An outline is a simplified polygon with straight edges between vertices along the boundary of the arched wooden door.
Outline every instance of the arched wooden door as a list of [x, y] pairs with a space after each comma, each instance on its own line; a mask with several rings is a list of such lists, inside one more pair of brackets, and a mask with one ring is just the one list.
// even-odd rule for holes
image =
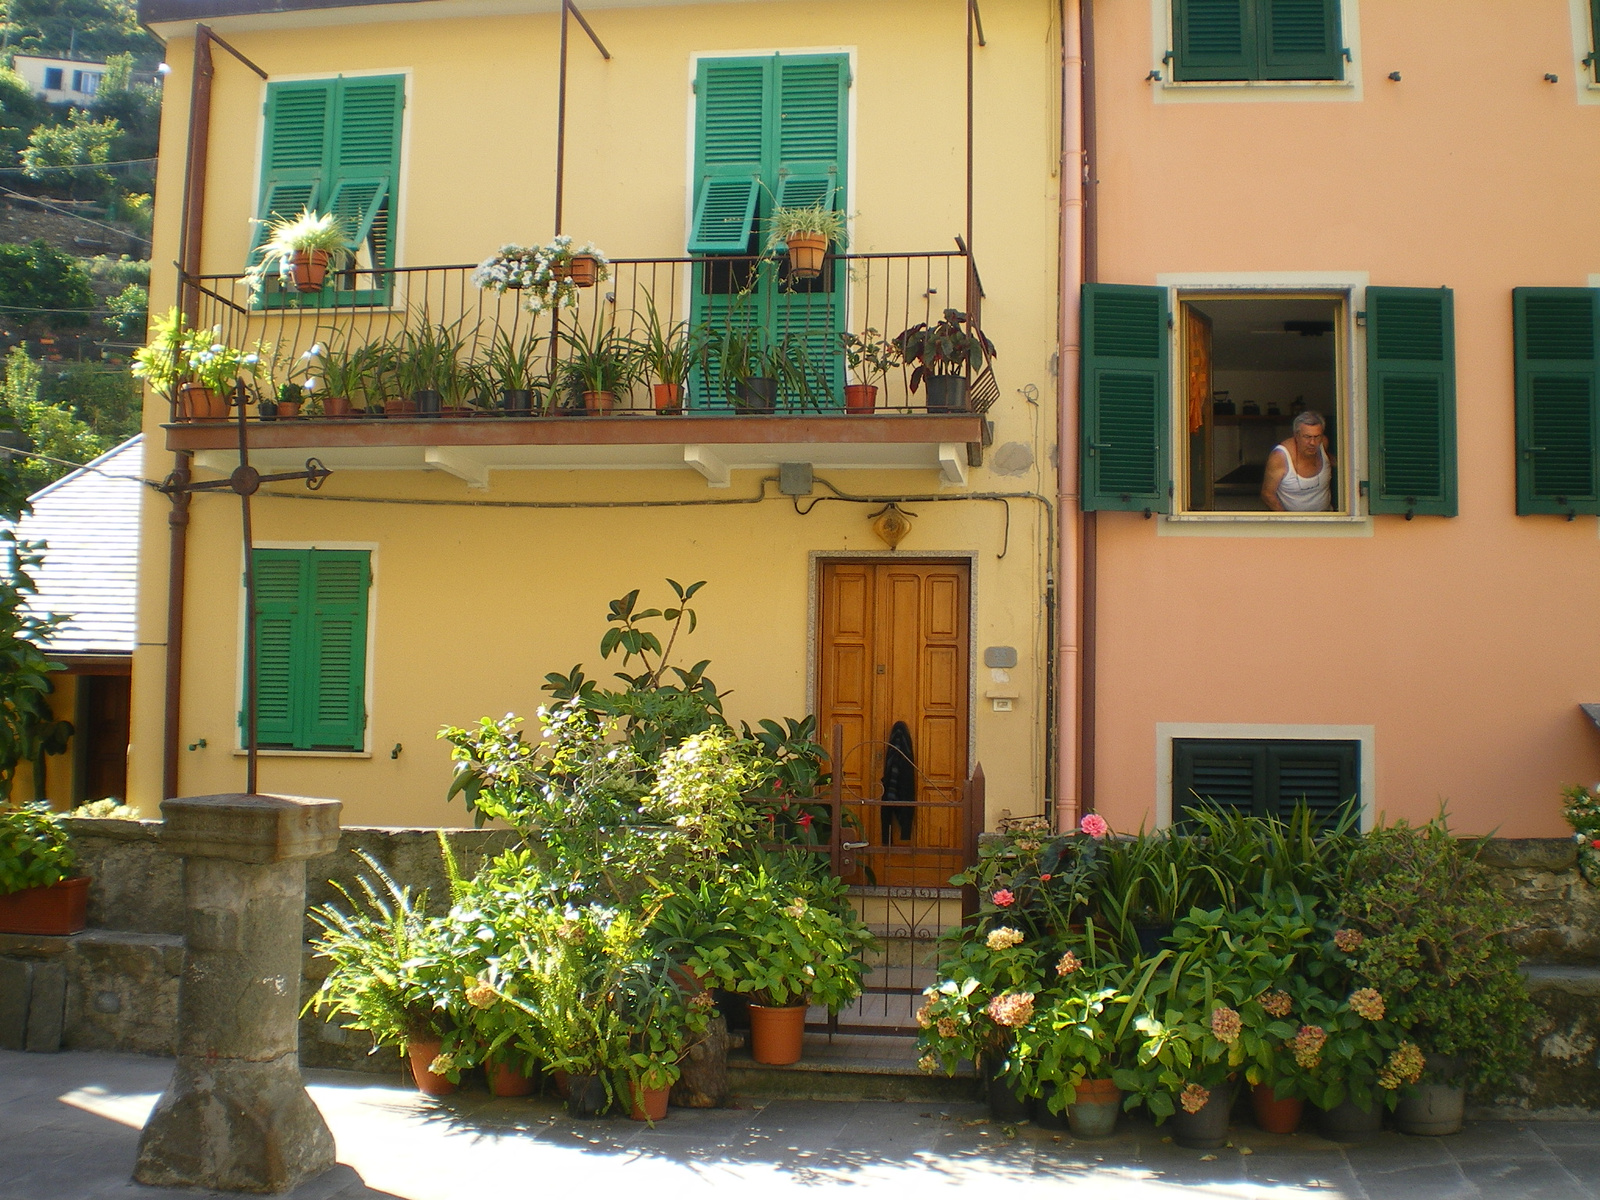
[[914, 808], [855, 807], [859, 828], [850, 837], [870, 843], [856, 858], [863, 868], [855, 877], [859, 883], [944, 887], [962, 862], [962, 795], [968, 771], [970, 565], [965, 562], [900, 560], [828, 561], [821, 564], [818, 636], [818, 732], [826, 746], [836, 723], [844, 728], [842, 774], [844, 796], [876, 801], [882, 797], [884, 766], [891, 732], [897, 722], [905, 722], [910, 736], [917, 802]]

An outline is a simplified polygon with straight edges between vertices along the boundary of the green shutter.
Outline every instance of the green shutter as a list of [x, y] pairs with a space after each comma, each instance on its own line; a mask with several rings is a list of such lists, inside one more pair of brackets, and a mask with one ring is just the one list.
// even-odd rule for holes
[[393, 266], [392, 223], [389, 214], [397, 196], [401, 130], [404, 104], [404, 78], [400, 76], [367, 77], [339, 80], [330, 176], [335, 195], [342, 194], [346, 211], [340, 214], [352, 223], [357, 246], [366, 243], [373, 267]]
[[759, 179], [753, 175], [748, 178], [726, 177], [709, 177], [702, 181], [687, 248], [691, 254], [747, 254], [750, 249], [750, 234], [753, 226], [759, 191]]
[[1369, 287], [1366, 294], [1368, 427], [1370, 483], [1369, 508], [1372, 513], [1419, 513], [1450, 516], [1457, 514], [1453, 299], [1450, 289]]
[[1590, 52], [1585, 59], [1585, 65], [1590, 66], [1593, 72], [1593, 78], [1600, 83], [1600, 0], [1591, 0], [1591, 29]]
[[1257, 77], [1266, 80], [1342, 80], [1344, 59], [1340, 25], [1339, 0], [1259, 0], [1260, 71]]
[[771, 59], [770, 58], [701, 59], [697, 69], [696, 150], [694, 188], [695, 210], [688, 245], [690, 254], [742, 254], [749, 253], [764, 163], [771, 157], [769, 82]]
[[1287, 820], [1302, 803], [1322, 825], [1334, 822], [1359, 794], [1359, 742], [1338, 741], [1276, 742], [1268, 742], [1266, 791], [1269, 811]]
[[1359, 741], [1265, 739], [1173, 739], [1172, 819], [1180, 827], [1193, 825], [1184, 815], [1185, 809], [1201, 807], [1215, 808], [1248, 816], [1289, 818], [1302, 803], [1325, 825], [1337, 820], [1352, 802], [1359, 803]]
[[328, 180], [335, 102], [333, 80], [269, 84], [267, 95], [263, 168], [256, 223], [250, 243], [252, 251], [264, 239], [267, 222], [276, 217], [293, 217], [305, 208], [315, 208]]
[[780, 208], [803, 208], [818, 206], [826, 210], [832, 210], [836, 187], [836, 177], [832, 174], [801, 174], [789, 173], [786, 168], [780, 175], [777, 189], [775, 205]]
[[1083, 289], [1082, 432], [1082, 509], [1170, 512], [1169, 319], [1167, 291], [1163, 288], [1088, 283]]
[[[343, 178], [334, 188], [329, 198], [327, 209], [341, 218], [348, 233], [348, 244], [354, 251], [367, 242], [379, 217], [379, 213], [387, 200], [389, 180], [384, 176]], [[373, 265], [389, 265], [375, 260]]]
[[302, 632], [302, 583], [308, 552], [301, 550], [257, 550], [254, 555], [256, 606], [257, 744], [269, 746], [293, 746], [295, 742], [295, 698], [296, 659], [299, 655], [298, 640]]
[[1247, 80], [1257, 77], [1256, 0], [1173, 0], [1174, 48], [1173, 78], [1178, 81], [1209, 80]]
[[1186, 824], [1184, 813], [1187, 808], [1206, 806], [1237, 812], [1243, 815], [1257, 815], [1266, 806], [1266, 750], [1261, 743], [1176, 738], [1173, 743], [1173, 782], [1172, 817], [1175, 824]]
[[1516, 375], [1517, 511], [1521, 515], [1548, 513], [1564, 514], [1600, 512], [1600, 463], [1597, 459], [1600, 394], [1600, 290], [1577, 288], [1517, 288], [1513, 294]]
[[311, 562], [309, 632], [310, 658], [306, 669], [307, 706], [303, 738], [308, 748], [359, 750], [365, 742], [365, 662], [369, 559], [365, 552], [315, 551]]

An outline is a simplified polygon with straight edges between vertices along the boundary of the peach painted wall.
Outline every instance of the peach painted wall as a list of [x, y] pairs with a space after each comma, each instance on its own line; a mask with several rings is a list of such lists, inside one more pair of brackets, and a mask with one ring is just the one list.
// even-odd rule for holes
[[1119, 829], [1154, 821], [1158, 722], [1372, 726], [1375, 807], [1392, 817], [1425, 818], [1446, 798], [1458, 830], [1516, 836], [1563, 835], [1558, 788], [1600, 778], [1600, 736], [1576, 706], [1600, 699], [1600, 542], [1595, 519], [1515, 516], [1511, 288], [1521, 285], [1587, 286], [1600, 271], [1600, 92], [1574, 81], [1577, 39], [1568, 0], [1356, 0], [1358, 87], [1185, 103], [1144, 80], [1161, 55], [1153, 0], [1096, 4], [1101, 280], [1153, 285], [1160, 275], [1191, 272], [1365, 272], [1371, 284], [1455, 289], [1460, 515], [1454, 518], [1378, 516], [1353, 536], [1165, 536], [1174, 526], [1122, 512], [1100, 515], [1098, 807]]

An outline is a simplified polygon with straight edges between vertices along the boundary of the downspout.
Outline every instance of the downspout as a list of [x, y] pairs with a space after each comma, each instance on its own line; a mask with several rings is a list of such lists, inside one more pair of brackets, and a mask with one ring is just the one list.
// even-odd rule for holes
[[[180, 236], [178, 305], [188, 325], [198, 320], [200, 293], [189, 281], [199, 271], [202, 245], [213, 72], [209, 26], [196, 25]], [[192, 453], [180, 450], [177, 454], [171, 481], [177, 486], [170, 494], [171, 502], [165, 671], [162, 770], [162, 799], [177, 796], [179, 785], [180, 724], [187, 545], [190, 497], [186, 487], [191, 477]]]
[[1080, 632], [1080, 562], [1079, 461], [1075, 450], [1078, 425], [1081, 349], [1079, 336], [1083, 258], [1084, 174], [1082, 104], [1083, 68], [1080, 7], [1092, 0], [1061, 0], [1061, 141], [1058, 171], [1060, 192], [1057, 404], [1058, 550], [1056, 665], [1056, 770], [1054, 811], [1058, 830], [1074, 829], [1079, 816]]
[[[1079, 788], [1081, 813], [1096, 811], [1097, 678], [1097, 610], [1098, 532], [1097, 511], [1082, 512], [1082, 539], [1079, 734], [1080, 757]], [[1083, 283], [1098, 282], [1097, 136], [1093, 10], [1094, 0], [1081, 0], [1082, 114], [1084, 165], [1083, 254]]]

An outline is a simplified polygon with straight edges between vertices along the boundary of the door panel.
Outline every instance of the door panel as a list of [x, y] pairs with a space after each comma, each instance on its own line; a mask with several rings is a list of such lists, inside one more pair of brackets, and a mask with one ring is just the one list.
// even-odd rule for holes
[[[823, 563], [820, 583], [818, 739], [829, 746], [835, 724], [844, 728], [844, 759], [840, 773], [846, 795], [878, 800], [889, 734], [896, 721], [904, 721], [911, 733], [919, 802], [960, 802], [968, 769], [969, 569], [965, 563], [892, 561]], [[893, 825], [886, 843], [878, 808], [856, 809], [861, 828], [856, 837], [892, 851], [866, 851], [873, 883], [942, 886], [958, 867], [963, 827], [959, 808], [917, 808], [909, 841]]]

